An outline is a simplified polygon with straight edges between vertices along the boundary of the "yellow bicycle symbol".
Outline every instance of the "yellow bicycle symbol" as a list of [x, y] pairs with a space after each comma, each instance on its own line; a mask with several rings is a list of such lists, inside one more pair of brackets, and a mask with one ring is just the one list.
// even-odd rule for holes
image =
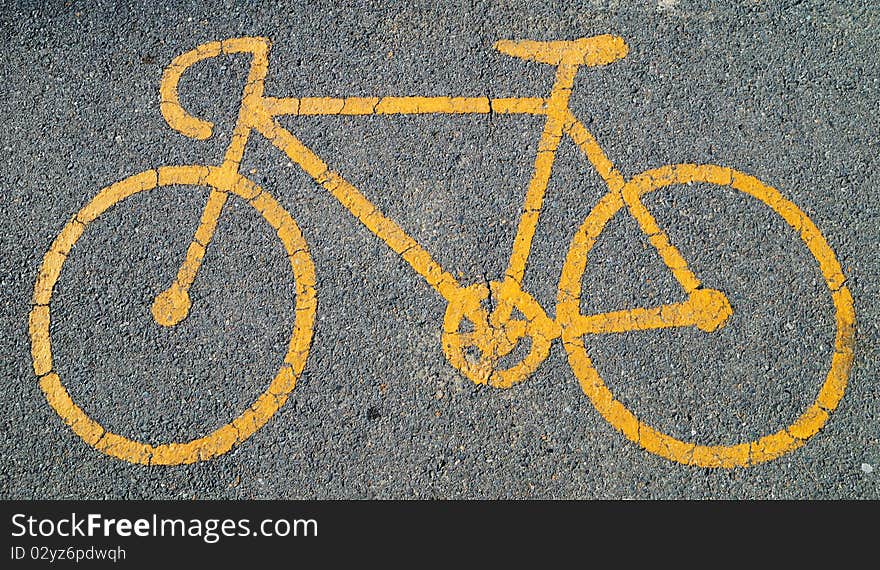
[[[749, 175], [723, 166], [686, 164], [662, 166], [625, 180], [568, 104], [579, 66], [602, 66], [624, 57], [629, 49], [621, 37], [602, 35], [570, 41], [498, 41], [494, 48], [507, 55], [556, 67], [555, 82], [547, 98], [425, 97], [277, 98], [263, 95], [270, 43], [266, 38], [236, 38], [204, 44], [175, 58], [164, 72], [160, 90], [162, 114], [171, 127], [193, 139], [208, 139], [213, 124], [189, 115], [179, 104], [177, 86], [184, 71], [197, 62], [224, 54], [252, 54], [251, 66], [232, 139], [219, 166], [196, 165], [166, 166], [136, 174], [103, 189], [64, 226], [45, 255], [35, 285], [29, 326], [34, 369], [49, 403], [78, 436], [102, 453], [134, 463], [171, 465], [195, 462], [222, 455], [258, 431], [286, 401], [303, 369], [310, 346], [317, 305], [315, 271], [306, 241], [292, 217], [271, 194], [238, 172], [246, 143], [254, 130], [268, 139], [400, 256], [448, 302], [443, 324], [442, 347], [449, 362], [472, 382], [505, 388], [525, 379], [547, 358], [552, 341], [561, 338], [581, 387], [603, 417], [628, 438], [650, 452], [680, 463], [708, 467], [747, 466], [774, 459], [799, 447], [822, 428], [844, 394], [853, 357], [854, 305], [838, 260], [819, 230], [803, 211], [772, 187]], [[210, 187], [210, 195], [184, 260], [172, 284], [153, 301], [152, 314], [157, 324], [170, 327], [185, 319], [190, 308], [189, 289], [194, 282], [226, 201], [233, 196], [250, 203], [274, 230], [287, 252], [296, 285], [296, 319], [284, 361], [274, 378], [248, 409], [219, 429], [191, 441], [149, 445], [106, 430], [73, 402], [53, 365], [49, 329], [52, 292], [65, 259], [88, 225], [114, 205], [135, 194], [168, 185]], [[583, 343], [586, 335], [675, 327], [695, 327], [709, 334], [723, 326], [734, 311], [723, 292], [703, 285], [643, 203], [642, 196], [666, 186], [697, 182], [731, 187], [767, 205], [798, 233], [817, 262], [833, 300], [836, 316], [835, 348], [826, 378], [812, 404], [788, 427], [746, 443], [710, 446], [679, 440], [642, 422], [613, 395], [592, 364]], [[460, 285], [423, 247], [277, 120], [282, 115], [490, 114], [537, 115], [546, 117], [508, 266], [502, 278], [489, 284]], [[589, 253], [607, 222], [624, 209], [630, 213], [688, 296], [682, 303], [588, 315], [581, 314], [581, 284]], [[558, 145], [564, 135], [573, 140], [609, 187], [584, 221], [570, 245], [559, 284], [555, 319], [521, 286]], [[517, 344], [528, 342], [528, 354], [508, 363]], [[485, 307], [490, 293], [495, 307]]]

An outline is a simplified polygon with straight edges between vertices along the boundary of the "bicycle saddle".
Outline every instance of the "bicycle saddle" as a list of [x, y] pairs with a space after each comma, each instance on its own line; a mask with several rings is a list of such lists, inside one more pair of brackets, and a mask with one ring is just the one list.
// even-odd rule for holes
[[562, 64], [596, 66], [608, 64], [627, 55], [628, 51], [628, 46], [621, 37], [608, 34], [573, 40], [549, 41], [521, 40], [501, 40], [496, 42], [493, 47], [500, 52], [518, 58], [557, 66]]

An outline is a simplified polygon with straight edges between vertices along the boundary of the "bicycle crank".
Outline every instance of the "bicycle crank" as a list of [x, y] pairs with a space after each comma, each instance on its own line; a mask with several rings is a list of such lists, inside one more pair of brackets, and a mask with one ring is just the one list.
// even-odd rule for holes
[[494, 387], [506, 388], [525, 379], [547, 358], [552, 340], [559, 336], [558, 326], [547, 315], [535, 299], [512, 281], [485, 283], [479, 283], [458, 290], [458, 294], [449, 302], [444, 319], [442, 340], [444, 352], [452, 365], [477, 384], [488, 384]]

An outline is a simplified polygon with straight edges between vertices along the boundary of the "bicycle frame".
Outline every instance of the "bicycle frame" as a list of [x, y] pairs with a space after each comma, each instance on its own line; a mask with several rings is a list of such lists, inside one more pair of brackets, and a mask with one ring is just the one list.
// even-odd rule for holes
[[[593, 334], [678, 326], [695, 326], [708, 331], [718, 329], [732, 312], [726, 298], [718, 291], [705, 289], [635, 193], [623, 193], [626, 181], [582, 122], [571, 111], [568, 103], [580, 65], [601, 65], [625, 56], [627, 49], [623, 40], [614, 36], [601, 36], [573, 42], [497, 42], [496, 49], [519, 58], [556, 65], [556, 78], [548, 98], [424, 97], [276, 98], [263, 95], [268, 68], [269, 40], [262, 38], [237, 38], [203, 45], [176, 58], [165, 70], [160, 90], [162, 114], [172, 128], [191, 138], [206, 139], [212, 135], [212, 123], [190, 116], [179, 104], [177, 88], [182, 74], [196, 62], [224, 54], [248, 53], [253, 55], [237, 121], [220, 169], [219, 185], [240, 176], [238, 170], [249, 137], [255, 131], [267, 138], [402, 258], [449, 303], [444, 326], [444, 350], [452, 363], [475, 382], [507, 387], [529, 375], [547, 357], [550, 342], [561, 336], [560, 326], [521, 286], [549, 179], [562, 136], [568, 136], [579, 147], [608, 186], [608, 192], [622, 199], [689, 297], [686, 302], [648, 309], [629, 310], [578, 318], [578, 334]], [[370, 202], [368, 198], [277, 121], [278, 117], [289, 115], [358, 115], [488, 114], [545, 116], [531, 180], [526, 192], [510, 259], [503, 280], [489, 284], [497, 304], [491, 314], [480, 306], [490, 292], [484, 283], [464, 287], [411, 236]], [[228, 194], [214, 187], [210, 195], [194, 237], [174, 284], [156, 299], [163, 307], [176, 306], [160, 324], [171, 326], [186, 316], [189, 307], [188, 290], [196, 275]], [[519, 365], [500, 371], [495, 365], [526, 336], [531, 337], [532, 349]], [[463, 355], [464, 346], [475, 346], [489, 357], [478, 363], [469, 362]], [[459, 331], [463, 318], [474, 323], [474, 332]], [[526, 319], [511, 318], [517, 308]]]
[[[70, 219], [54, 239], [38, 271], [28, 324], [34, 372], [50, 405], [81, 439], [101, 452], [134, 463], [172, 465], [206, 460], [229, 451], [261, 428], [284, 404], [304, 369], [311, 341], [317, 305], [315, 272], [308, 245], [291, 215], [267, 192], [238, 172], [248, 138], [254, 131], [266, 137], [408, 263], [447, 301], [441, 340], [449, 362], [473, 382], [506, 388], [526, 378], [548, 357], [551, 341], [561, 337], [575, 378], [598, 412], [618, 431], [651, 453], [683, 464], [710, 467], [748, 466], [774, 459], [797, 448], [820, 431], [844, 395], [853, 359], [855, 320], [853, 301], [837, 257], [808, 215], [772, 187], [746, 173], [713, 164], [664, 165], [624, 179], [568, 105], [578, 67], [607, 64], [626, 55], [627, 47], [621, 38], [606, 35], [570, 41], [499, 41], [494, 47], [507, 55], [555, 66], [556, 80], [547, 98], [392, 97], [316, 98], [277, 98], [263, 95], [270, 42], [261, 38], [239, 38], [205, 44], [176, 58], [166, 69], [161, 83], [162, 113], [171, 127], [191, 138], [205, 139], [211, 136], [212, 124], [188, 115], [179, 104], [177, 88], [180, 77], [193, 63], [223, 54], [246, 53], [253, 57], [233, 136], [220, 166], [193, 165], [165, 166], [134, 174], [102, 189]], [[53, 289], [66, 259], [89, 224], [120, 201], [155, 187], [175, 185], [212, 188], [200, 222], [173, 283], [156, 297], [151, 308], [155, 322], [170, 327], [185, 318], [190, 308], [189, 292], [229, 194], [247, 201], [275, 231], [289, 259], [296, 289], [296, 318], [284, 360], [265, 390], [233, 420], [203, 436], [182, 442], [146, 443], [107, 430], [74, 402], [54, 365], [49, 323]], [[704, 287], [642, 202], [640, 197], [663, 187], [696, 183], [725, 186], [757, 200], [781, 218], [811, 253], [831, 295], [837, 329], [828, 373], [814, 400], [789, 426], [742, 443], [703, 445], [657, 430], [616, 399], [587, 355], [584, 335], [689, 326], [711, 333], [724, 325], [733, 311], [723, 292]], [[489, 113], [539, 115], [545, 120], [508, 267], [501, 281], [461, 285], [414, 239], [277, 121], [279, 116], [300, 115], [485, 114]], [[588, 315], [581, 314], [581, 295], [588, 254], [607, 224], [623, 208], [630, 213], [687, 295], [685, 302]], [[609, 190], [598, 199], [573, 237], [560, 277], [555, 315], [553, 319], [521, 285], [557, 149], [563, 135], [571, 138], [605, 181]], [[531, 342], [524, 358], [513, 351], [526, 340]], [[494, 309], [483, 308], [486, 301], [495, 301]]]

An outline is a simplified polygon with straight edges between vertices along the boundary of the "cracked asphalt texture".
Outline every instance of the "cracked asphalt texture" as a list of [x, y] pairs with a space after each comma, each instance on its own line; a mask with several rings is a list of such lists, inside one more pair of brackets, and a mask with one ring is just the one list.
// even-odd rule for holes
[[[0, 356], [0, 498], [880, 498], [878, 299], [880, 76], [876, 47], [880, 14], [875, 2], [523, 2], [335, 4], [235, 2], [12, 2], [1, 2], [0, 203]], [[559, 340], [538, 372], [509, 391], [474, 385], [448, 365], [439, 342], [445, 303], [408, 266], [275, 148], [254, 135], [241, 171], [274, 194], [302, 228], [317, 269], [318, 317], [306, 369], [286, 406], [251, 438], [215, 460], [187, 466], [147, 467], [112, 459], [83, 444], [48, 406], [32, 371], [27, 326], [32, 288], [41, 258], [64, 223], [104, 186], [163, 164], [218, 164], [229, 138], [248, 64], [245, 57], [222, 57], [199, 64], [184, 76], [180, 90], [183, 107], [218, 124], [215, 137], [200, 143], [170, 130], [159, 112], [158, 88], [163, 67], [200, 43], [244, 35], [268, 36], [273, 42], [266, 94], [279, 96], [455, 95], [460, 96], [546, 96], [553, 80], [553, 68], [512, 59], [490, 50], [497, 39], [569, 39], [605, 33], [621, 34], [630, 46], [629, 56], [604, 68], [580, 70], [571, 104], [625, 177], [671, 162], [716, 163], [753, 174], [798, 204], [816, 223], [839, 258], [856, 303], [855, 361], [846, 395], [822, 431], [794, 453], [747, 469], [719, 470], [683, 466], [646, 452], [603, 421], [577, 384]], [[191, 316], [171, 330], [153, 324], [149, 303], [174, 278], [207, 196], [204, 188], [179, 187], [152, 191], [124, 201], [90, 225], [65, 264], [52, 301], [52, 334], [55, 365], [74, 400], [106, 428], [154, 443], [197, 437], [231, 420], [261, 392], [279, 364], [293, 324], [293, 277], [271, 228], [243, 202], [229, 202], [193, 290]], [[697, 185], [652, 194], [646, 203], [705, 284], [725, 291], [736, 314], [720, 332], [683, 329], [588, 337], [587, 350], [611, 390], [644, 421], [674, 436], [712, 445], [752, 440], [788, 425], [812, 402], [829, 366], [834, 328], [830, 294], [803, 242], [768, 208], [728, 189]], [[498, 278], [504, 272], [542, 123], [537, 116], [287, 117], [283, 123], [409, 232], [464, 283]], [[614, 310], [683, 300], [683, 295], [630, 217], [618, 214], [599, 240], [584, 277], [584, 312]], [[569, 139], [559, 150], [524, 285], [553, 317], [559, 273], [572, 236], [605, 187]]]

